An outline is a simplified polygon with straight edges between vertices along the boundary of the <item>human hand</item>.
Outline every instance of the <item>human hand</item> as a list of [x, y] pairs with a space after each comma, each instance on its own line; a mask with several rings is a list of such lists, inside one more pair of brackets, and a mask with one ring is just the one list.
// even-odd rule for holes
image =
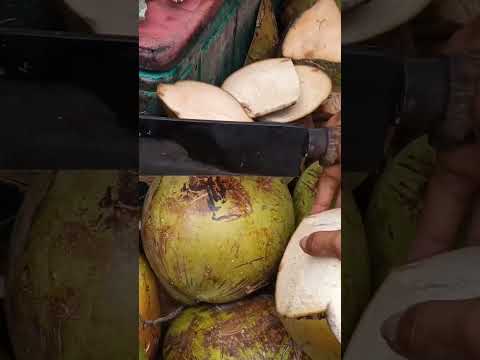
[[[341, 165], [339, 164], [324, 169], [318, 180], [317, 186], [316, 197], [310, 214], [318, 214], [331, 208], [333, 203], [335, 208], [341, 208]], [[300, 243], [303, 250], [310, 255], [320, 257], [336, 257], [341, 259], [341, 231], [326, 231], [324, 232], [317, 232], [303, 239]], [[338, 113], [327, 122], [326, 127], [341, 127], [341, 113]], [[341, 154], [341, 145], [339, 145], [338, 153]]]
[[[464, 146], [451, 151], [438, 153], [437, 164], [428, 186], [425, 199], [425, 205], [420, 218], [416, 237], [410, 250], [409, 261], [418, 261], [449, 250], [454, 246], [459, 234], [467, 218], [466, 246], [480, 246], [480, 143]], [[382, 328], [382, 334], [392, 349], [409, 359], [459, 359], [480, 359], [480, 345], [477, 328], [480, 321], [480, 298], [457, 301], [432, 301], [412, 306], [403, 313], [392, 317], [385, 322]], [[445, 48], [445, 53], [457, 53], [465, 49], [480, 48], [480, 17], [471, 24], [453, 36]], [[480, 121], [480, 92], [476, 95], [472, 110], [476, 121]]]

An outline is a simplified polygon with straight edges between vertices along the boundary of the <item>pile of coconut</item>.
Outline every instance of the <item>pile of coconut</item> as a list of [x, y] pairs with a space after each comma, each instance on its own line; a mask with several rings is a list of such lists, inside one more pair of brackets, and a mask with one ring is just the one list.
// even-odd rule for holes
[[[195, 81], [179, 81], [173, 84], [160, 84], [157, 89], [157, 95], [165, 111], [169, 116], [184, 119], [245, 122], [262, 121], [281, 123], [302, 122], [315, 113], [328, 114], [332, 115], [340, 111], [340, 94], [339, 85], [341, 54], [341, 14], [335, 0], [318, 0], [294, 21], [286, 35], [282, 44], [278, 49], [280, 56], [271, 58], [262, 58], [258, 61], [252, 62], [230, 75], [221, 86]], [[264, 45], [257, 37], [249, 51], [253, 53]], [[266, 20], [256, 26], [266, 27]]]

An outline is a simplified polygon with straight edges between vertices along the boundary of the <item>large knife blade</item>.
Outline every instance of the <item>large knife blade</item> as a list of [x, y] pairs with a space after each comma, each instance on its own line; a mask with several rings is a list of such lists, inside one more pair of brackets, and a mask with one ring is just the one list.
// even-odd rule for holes
[[181, 120], [150, 116], [140, 116], [140, 173], [144, 175], [232, 175], [236, 174], [274, 176], [296, 176], [300, 174], [307, 159], [318, 160], [326, 164], [332, 164], [338, 161], [338, 146], [340, 135], [340, 129], [307, 129], [302, 127], [268, 123], [238, 123], [213, 121]]

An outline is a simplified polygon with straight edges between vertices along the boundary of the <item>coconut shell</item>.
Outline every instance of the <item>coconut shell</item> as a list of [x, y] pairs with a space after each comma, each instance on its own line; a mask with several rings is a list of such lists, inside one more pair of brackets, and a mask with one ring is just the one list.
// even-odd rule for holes
[[324, 319], [310, 319], [306, 318], [302, 319], [292, 319], [281, 317], [281, 320], [286, 330], [301, 350], [302, 350], [314, 360], [337, 360], [341, 359], [341, 346], [333, 334], [326, 320]]
[[300, 96], [300, 81], [293, 63], [290, 59], [282, 58], [276, 58], [257, 62], [244, 67], [230, 75], [223, 84], [222, 88], [233, 96], [243, 107], [250, 118], [257, 118], [289, 107], [297, 102]]
[[278, 28], [275, 13], [272, 2], [272, 0], [262, 0], [258, 13], [257, 18], [255, 33], [246, 58], [245, 65], [255, 62], [275, 57], [279, 40]]
[[461, 25], [464, 25], [474, 20], [480, 13], [480, 0], [434, 0], [429, 10], [436, 17], [449, 22]]
[[[393, 352], [381, 335], [381, 327], [384, 321], [390, 317], [404, 311], [412, 305], [428, 301], [441, 301], [474, 299], [480, 297], [480, 288], [478, 284], [478, 274], [477, 270], [480, 259], [480, 246], [475, 246], [438, 255], [426, 260], [401, 267], [394, 270], [388, 277], [373, 299], [362, 317], [344, 357], [345, 360], [353, 360], [371, 358], [372, 354], [374, 359], [391, 360], [404, 360], [405, 358]], [[462, 358], [461, 354], [458, 358]]]
[[282, 47], [283, 56], [297, 60], [305, 59], [320, 60], [324, 60], [337, 63], [341, 62], [341, 46], [342, 36], [341, 13], [337, 5], [334, 0], [317, 0], [314, 5], [303, 13], [294, 23], [289, 30], [284, 40]]
[[240, 122], [252, 122], [238, 101], [227, 92], [216, 86], [196, 81], [180, 81], [174, 84], [160, 84], [157, 89], [157, 94], [160, 101], [166, 112], [171, 116], [182, 119], [203, 120], [231, 121]]
[[140, 347], [143, 349], [149, 360], [155, 359], [158, 348], [161, 332], [160, 325], [147, 324], [142, 320], [147, 320], [151, 321], [160, 318], [161, 314], [160, 305], [160, 293], [156, 278], [149, 265], [142, 254], [139, 258], [139, 341]]
[[9, 333], [17, 360], [103, 359], [137, 359], [138, 327], [138, 298], [127, 294], [136, 294], [138, 290], [138, 242], [138, 209], [136, 205], [138, 177], [125, 172], [109, 171], [66, 171], [42, 173], [35, 180], [27, 193], [14, 228], [7, 285], [6, 311]]
[[284, 123], [296, 121], [310, 114], [319, 107], [322, 102], [328, 97], [332, 89], [332, 83], [328, 75], [318, 68], [313, 66], [301, 65], [296, 65], [295, 69], [300, 80], [300, 96], [297, 102], [293, 105], [283, 110], [281, 110], [259, 118], [260, 121], [266, 121]]
[[173, 321], [165, 337], [163, 350], [164, 360], [196, 359], [203, 360], [250, 360], [254, 359], [291, 360], [307, 359], [307, 356], [300, 351], [285, 330], [275, 311], [274, 303], [271, 296], [259, 296], [252, 298], [220, 306], [204, 306], [189, 308]]
[[284, 6], [281, 17], [281, 20], [283, 27], [287, 28], [304, 12], [313, 6], [317, 0], [286, 0]]
[[429, 177], [433, 171], [435, 160], [435, 153], [428, 143], [427, 137], [421, 137], [408, 145], [390, 162], [376, 185], [370, 201], [366, 216], [366, 227], [372, 258], [372, 265], [375, 270], [373, 279], [376, 288], [380, 285], [392, 268], [399, 266], [407, 260], [408, 252], [411, 242], [415, 237], [418, 219], [420, 212], [423, 207], [423, 198]]
[[294, 216], [292, 200], [287, 187], [281, 178], [245, 177], [163, 177], [161, 183], [157, 181], [150, 187], [144, 207], [142, 226], [142, 237], [144, 251], [155, 273], [169, 294], [178, 301], [188, 304], [199, 302], [222, 303], [237, 300], [268, 284], [277, 267], [288, 240], [294, 229]]

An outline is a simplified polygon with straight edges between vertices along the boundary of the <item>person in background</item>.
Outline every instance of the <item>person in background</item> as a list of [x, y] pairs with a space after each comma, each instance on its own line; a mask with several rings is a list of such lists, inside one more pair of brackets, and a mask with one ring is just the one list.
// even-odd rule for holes
[[[451, 151], [438, 153], [436, 168], [430, 180], [426, 194], [424, 207], [419, 223], [416, 237], [410, 251], [409, 262], [419, 261], [452, 249], [460, 229], [464, 224], [465, 219], [470, 218], [466, 246], [480, 246], [480, 144], [463, 146]], [[472, 360], [480, 359], [480, 336], [478, 330], [480, 322], [480, 298], [455, 301], [432, 301], [414, 305], [404, 312], [393, 316], [384, 322], [381, 332], [385, 340], [394, 351], [408, 359], [443, 360], [441, 359]], [[341, 169], [339, 165], [324, 171], [318, 182], [317, 197], [312, 213], [316, 213], [329, 209], [333, 199], [338, 198], [336, 206], [340, 206], [340, 197]], [[314, 234], [302, 241], [303, 250], [313, 256], [336, 256], [341, 259], [341, 232], [330, 233], [323, 232]], [[464, 51], [480, 49], [480, 16], [452, 37], [444, 49], [444, 54], [454, 54]], [[476, 123], [480, 125], [480, 80], [472, 109]]]

